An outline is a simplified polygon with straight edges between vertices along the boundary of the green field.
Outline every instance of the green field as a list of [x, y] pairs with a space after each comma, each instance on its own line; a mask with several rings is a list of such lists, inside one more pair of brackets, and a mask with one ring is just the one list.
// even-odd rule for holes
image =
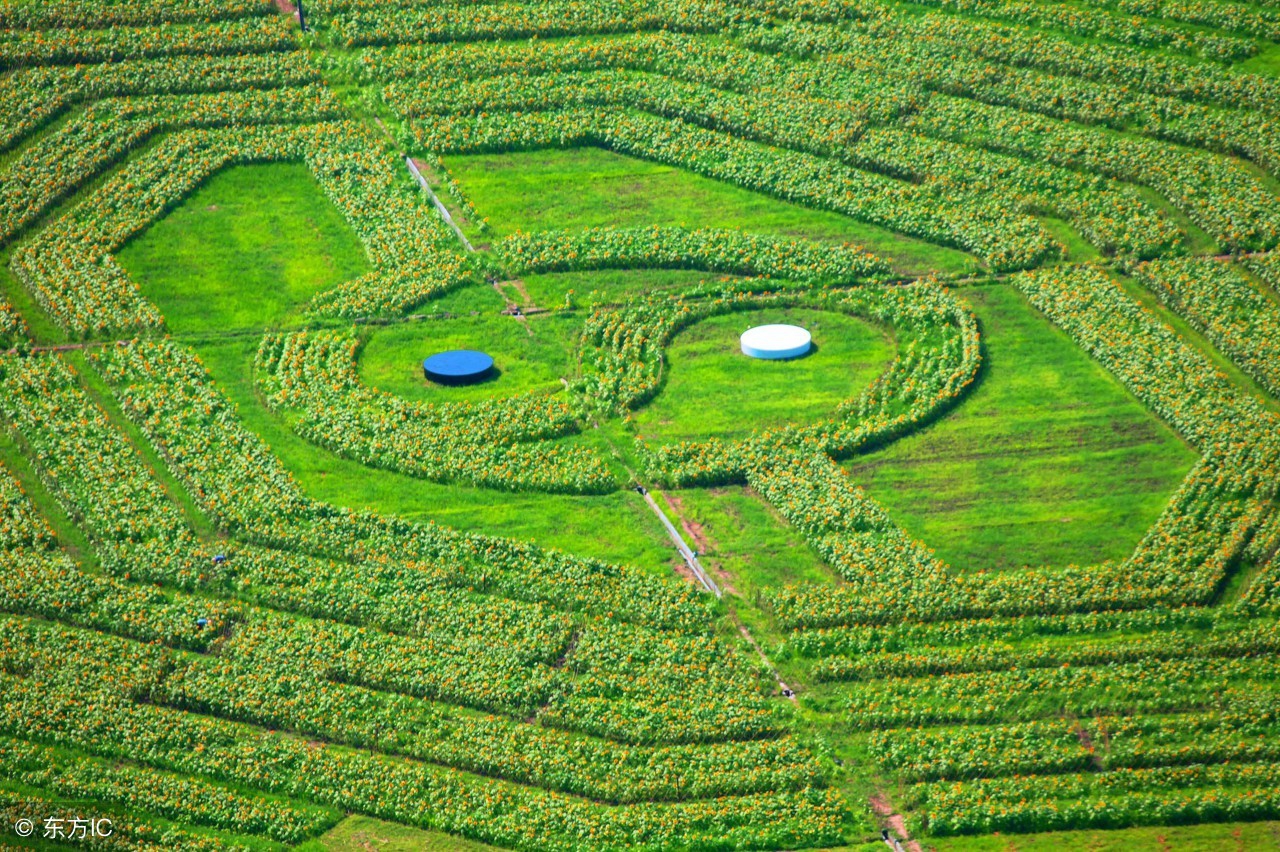
[[[519, 494], [428, 482], [392, 472], [370, 468], [338, 456], [301, 439], [261, 402], [253, 383], [252, 368], [258, 341], [251, 339], [201, 343], [195, 348], [219, 386], [238, 406], [242, 419], [255, 433], [262, 437], [311, 497], [335, 505], [368, 510], [416, 521], [433, 521], [461, 530], [526, 540], [609, 561], [624, 562], [666, 574], [675, 555], [660, 526], [636, 493], [626, 490], [603, 496], [570, 496], [529, 493]], [[601, 438], [589, 433], [580, 439], [597, 444]], [[600, 528], [612, 530], [607, 538], [598, 535]]]
[[983, 324], [986, 364], [979, 386], [943, 420], [884, 449], [846, 463], [853, 478], [888, 509], [892, 517], [954, 567], [969, 570], [1045, 565], [1089, 564], [1126, 557], [1157, 517], [1197, 455], [1063, 334], [1048, 323], [1013, 289], [993, 284], [961, 291]]
[[424, 831], [368, 817], [355, 815], [346, 819], [322, 837], [298, 847], [301, 852], [390, 852], [484, 852], [498, 848], [444, 833]]
[[[300, 0], [0, 0], [0, 808], [0, 850], [125, 849], [135, 852], [779, 852], [969, 852], [1249, 852], [1280, 848], [1280, 399], [1280, 322], [1280, 0], [669, 2], [322, 0]], [[805, 327], [815, 348], [793, 361], [752, 360], [740, 351], [745, 329], [780, 322]], [[456, 348], [490, 353], [497, 369], [466, 387], [428, 382], [423, 359]], [[53, 813], [115, 819], [110, 841], [54, 842], [21, 820]]]
[[[712, 567], [728, 592], [747, 601], [755, 600], [757, 594], [789, 584], [833, 582], [832, 574], [819, 555], [752, 489], [744, 487], [705, 488], [663, 491], [663, 497], [676, 513], [690, 523], [685, 533], [704, 561]], [[747, 618], [750, 612], [739, 612]]]
[[[301, 439], [263, 404], [252, 374], [258, 335], [220, 335], [196, 295], [206, 288], [226, 296], [221, 316], [226, 323], [255, 316], [257, 295], [265, 280], [240, 274], [237, 250], [229, 248], [193, 282], [183, 267], [169, 263], [163, 247], [175, 244], [197, 251], [199, 246], [223, 239], [241, 241], [266, 268], [279, 271], [274, 286], [288, 293], [312, 293], [343, 280], [335, 271], [350, 263], [351, 246], [346, 234], [299, 242], [281, 231], [247, 226], [296, 214], [300, 194], [316, 220], [330, 220], [338, 215], [324, 198], [305, 195], [316, 190], [294, 166], [252, 167], [225, 172], [195, 196], [131, 245], [126, 267], [147, 292], [166, 295], [158, 300], [174, 333], [197, 340], [196, 349], [220, 388], [238, 405], [245, 423], [264, 439], [311, 497], [337, 505], [370, 510], [415, 521], [434, 521], [463, 530], [506, 536], [667, 573], [674, 554], [660, 526], [638, 496], [629, 490], [599, 497], [516, 494], [428, 482], [351, 462]], [[552, 316], [534, 319], [532, 336], [520, 321], [494, 313], [487, 316], [424, 320], [374, 328], [360, 365], [365, 378], [374, 386], [419, 402], [466, 400], [529, 391], [559, 391], [559, 376], [570, 370], [571, 318]], [[425, 383], [420, 361], [435, 351], [463, 346], [493, 349], [501, 374], [495, 381], [468, 388], [443, 388]], [[259, 188], [253, 216], [224, 218], [198, 215], [225, 191], [267, 167], [281, 180], [270, 189]], [[440, 303], [457, 312], [461, 305], [484, 303], [485, 288], [472, 288], [445, 296]], [[592, 442], [608, 456], [608, 445], [599, 435], [589, 434], [571, 440]], [[299, 302], [274, 302], [281, 316]], [[614, 531], [607, 540], [596, 534], [604, 526]], [[167, 311], [168, 305], [186, 306], [176, 314]]]
[[[801, 207], [679, 169], [640, 160], [593, 147], [491, 155], [452, 156], [445, 161], [480, 212], [491, 221], [491, 237], [495, 240], [519, 230], [530, 232], [566, 228], [674, 225], [739, 229], [750, 232], [812, 239], [824, 242], [854, 243], [894, 260], [895, 266], [904, 273], [972, 271], [978, 265], [964, 253], [913, 239], [833, 213]], [[473, 235], [473, 241], [490, 238]]]
[[182, 204], [117, 255], [119, 261], [168, 320], [169, 328], [177, 333], [216, 333], [234, 329], [260, 329], [279, 325], [317, 293], [369, 271], [363, 249], [337, 210], [324, 196], [305, 165], [288, 163], [236, 167], [221, 171]]

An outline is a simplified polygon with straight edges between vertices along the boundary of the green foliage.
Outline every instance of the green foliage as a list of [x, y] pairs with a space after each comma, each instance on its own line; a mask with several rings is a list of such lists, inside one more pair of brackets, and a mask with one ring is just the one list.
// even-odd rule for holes
[[[1266, 71], [1280, 19], [1269, 5], [1219, 0], [990, 0], [472, 4], [314, 0], [304, 36], [274, 2], [0, 1], [0, 243], [14, 274], [1, 315], [0, 395], [12, 480], [0, 471], [0, 814], [6, 822], [75, 797], [119, 818], [116, 849], [317, 849], [339, 813], [361, 814], [327, 841], [377, 845], [398, 825], [413, 849], [475, 841], [526, 850], [812, 848], [865, 837], [887, 801], [928, 844], [947, 834], [1276, 818], [1280, 432], [1268, 386], [1277, 267], [1280, 85]], [[794, 318], [815, 331], [818, 352], [791, 364], [750, 363], [735, 353], [739, 322]], [[467, 390], [426, 386], [418, 365], [433, 350], [475, 346], [499, 356], [498, 378]], [[714, 486], [652, 492], [727, 595], [719, 601], [694, 586], [633, 482]], [[412, 151], [480, 246], [467, 252], [405, 167]], [[1238, 833], [1168, 833], [1180, 843], [1267, 843], [1267, 832]], [[1105, 845], [1102, 835], [1000, 840], [1015, 848]], [[968, 279], [980, 269], [1030, 269], [1002, 283]], [[34, 343], [87, 340], [88, 352], [54, 353]], [[1239, 252], [1233, 263], [1178, 255]]]

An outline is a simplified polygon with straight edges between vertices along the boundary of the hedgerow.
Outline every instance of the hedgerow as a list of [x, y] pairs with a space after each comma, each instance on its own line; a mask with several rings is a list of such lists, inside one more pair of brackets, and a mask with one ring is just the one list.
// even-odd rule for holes
[[0, 79], [0, 149], [9, 147], [63, 111], [83, 101], [137, 96], [302, 86], [320, 81], [320, 72], [316, 62], [303, 52], [291, 52], [277, 55], [211, 56], [186, 56], [170, 59], [143, 60], [71, 66], [47, 66], [16, 69]]
[[[672, 804], [643, 804], [611, 808], [557, 794], [506, 785], [417, 762], [385, 761], [354, 751], [316, 745], [220, 719], [192, 715], [130, 697], [154, 690], [162, 659], [139, 654], [126, 644], [101, 638], [85, 643], [67, 629], [0, 621], [0, 659], [4, 671], [41, 672], [39, 676], [0, 674], [6, 710], [0, 725], [5, 735], [23, 737], [39, 730], [42, 739], [103, 757], [139, 759], [152, 768], [195, 774], [424, 827], [439, 828], [518, 848], [566, 849], [581, 845], [619, 845], [657, 849], [676, 844], [698, 849], [767, 848], [829, 842], [837, 837], [844, 812], [834, 792], [811, 789]], [[110, 661], [122, 668], [121, 677], [93, 689], [73, 688], [89, 667]]]
[[53, 64], [73, 64], [192, 54], [213, 54], [224, 55], [286, 51], [295, 46], [294, 34], [285, 18], [273, 16], [163, 27], [129, 26], [112, 26], [101, 29], [78, 29], [11, 30], [0, 36], [0, 68]]
[[454, 247], [452, 235], [439, 219], [428, 218], [423, 227], [410, 230], [399, 227], [402, 218], [420, 214], [422, 202], [405, 176], [393, 170], [393, 161], [363, 129], [346, 122], [307, 125], [182, 132], [170, 135], [148, 156], [109, 178], [88, 202], [74, 208], [16, 253], [13, 270], [47, 311], [69, 331], [80, 336], [163, 328], [163, 320], [110, 254], [168, 210], [216, 170], [230, 164], [286, 160], [307, 161], [322, 188], [362, 241], [374, 271], [318, 295], [310, 308], [319, 316], [355, 316], [402, 310], [470, 279], [468, 265]]

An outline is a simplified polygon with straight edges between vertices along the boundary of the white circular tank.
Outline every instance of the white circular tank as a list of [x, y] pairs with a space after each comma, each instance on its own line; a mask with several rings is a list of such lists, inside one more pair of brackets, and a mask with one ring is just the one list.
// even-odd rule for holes
[[805, 329], [794, 325], [772, 324], [752, 328], [742, 334], [740, 340], [742, 352], [750, 357], [771, 360], [780, 360], [800, 357], [810, 350], [812, 343], [811, 334]]

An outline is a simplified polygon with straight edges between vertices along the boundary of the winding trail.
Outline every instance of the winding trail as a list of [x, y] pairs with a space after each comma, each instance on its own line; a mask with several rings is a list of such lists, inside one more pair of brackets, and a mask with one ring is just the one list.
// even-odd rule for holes
[[906, 828], [904, 817], [894, 809], [885, 794], [877, 793], [869, 798], [869, 803], [874, 813], [881, 818], [888, 831], [888, 836], [884, 842], [892, 849], [902, 852], [923, 852], [923, 848], [919, 842], [911, 838]]

